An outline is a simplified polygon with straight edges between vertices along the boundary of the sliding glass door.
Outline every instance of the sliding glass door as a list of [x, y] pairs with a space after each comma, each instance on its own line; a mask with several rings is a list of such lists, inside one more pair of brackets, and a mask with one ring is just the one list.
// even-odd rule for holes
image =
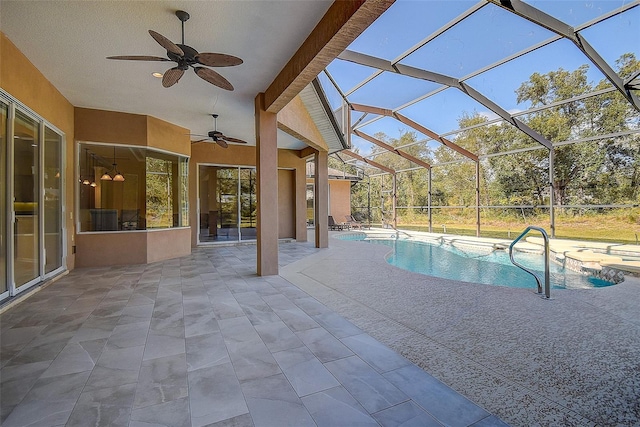
[[8, 159], [7, 121], [8, 115], [8, 105], [0, 101], [0, 219], [0, 300], [8, 296], [7, 257], [8, 252], [7, 247], [8, 242], [7, 227], [9, 217], [7, 205]]
[[16, 110], [14, 124], [14, 143], [13, 180], [14, 188], [13, 195], [14, 201], [13, 205], [14, 209], [13, 243], [14, 277], [15, 287], [19, 288], [39, 279], [40, 273], [40, 240], [39, 225], [40, 215], [39, 203], [40, 199], [39, 172], [40, 168], [39, 159], [40, 143], [38, 122], [20, 111]]
[[199, 228], [198, 241], [202, 243], [209, 242], [224, 242], [256, 239], [256, 210], [257, 206], [256, 187], [256, 173], [255, 168], [250, 168], [234, 166], [221, 166], [199, 165], [198, 169], [199, 191]]
[[63, 146], [62, 136], [45, 126], [44, 143], [44, 171], [43, 175], [44, 187], [44, 244], [45, 264], [44, 273], [49, 274], [63, 266], [63, 234], [62, 199], [61, 170]]
[[254, 240], [257, 238], [256, 229], [257, 221], [256, 212], [257, 206], [256, 183], [256, 169], [245, 169], [241, 168], [240, 171], [240, 219], [240, 236], [241, 240]]
[[2, 143], [0, 150], [0, 228], [2, 232], [0, 243], [0, 300], [16, 294], [62, 271], [64, 267], [63, 174], [64, 140], [63, 135], [2, 91], [0, 94], [0, 139]]

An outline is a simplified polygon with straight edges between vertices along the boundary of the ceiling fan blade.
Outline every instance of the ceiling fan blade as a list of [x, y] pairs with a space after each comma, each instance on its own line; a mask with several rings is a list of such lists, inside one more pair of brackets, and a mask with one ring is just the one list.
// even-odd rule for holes
[[227, 148], [228, 146], [228, 145], [225, 140], [220, 139], [216, 139], [215, 142], [220, 146], [223, 148]]
[[152, 56], [133, 55], [135, 56], [110, 56], [106, 58], [108, 59], [123, 60], [129, 60], [150, 61], [169, 61], [169, 59], [160, 57]]
[[229, 142], [236, 143], [247, 144], [247, 142], [246, 141], [235, 138], [224, 136], [223, 137], [224, 139]]
[[208, 138], [204, 138], [206, 139], [202, 139], [195, 141], [191, 141], [192, 144], [199, 143], [207, 141]]
[[184, 53], [182, 49], [165, 37], [158, 33], [152, 30], [148, 30], [149, 34], [164, 48], [169, 52], [173, 53], [180, 56], [184, 56]]
[[214, 53], [199, 53], [195, 58], [198, 63], [208, 66], [215, 67], [219, 67], [236, 66], [242, 64], [243, 60], [237, 57], [230, 55], [226, 54]]
[[175, 67], [166, 71], [163, 76], [162, 81], [162, 85], [166, 88], [170, 87], [177, 83], [180, 79], [185, 71], [177, 67]]
[[194, 70], [197, 75], [208, 82], [226, 90], [233, 91], [234, 89], [231, 83], [229, 82], [223, 77], [218, 73], [210, 69], [202, 67], [194, 67]]

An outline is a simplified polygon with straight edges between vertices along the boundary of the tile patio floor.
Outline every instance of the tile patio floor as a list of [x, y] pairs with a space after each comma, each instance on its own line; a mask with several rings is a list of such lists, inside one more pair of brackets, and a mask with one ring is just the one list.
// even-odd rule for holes
[[[248, 245], [235, 247], [198, 248], [189, 256], [161, 263], [110, 268], [76, 269], [0, 315], [0, 424], [5, 427], [22, 426], [301, 426], [441, 426], [505, 426], [500, 420], [383, 345], [280, 276], [258, 277], [255, 273], [256, 246]], [[282, 266], [319, 251], [310, 243], [284, 243], [280, 245], [280, 262]]]

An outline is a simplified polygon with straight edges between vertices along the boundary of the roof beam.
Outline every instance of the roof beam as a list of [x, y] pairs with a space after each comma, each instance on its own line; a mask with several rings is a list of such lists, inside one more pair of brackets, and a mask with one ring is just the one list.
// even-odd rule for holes
[[[543, 27], [573, 42], [582, 52], [605, 76], [632, 105], [636, 110], [640, 111], [640, 99], [627, 88], [620, 77], [578, 31], [571, 26], [536, 8], [520, 0], [487, 0], [533, 23]], [[636, 0], [635, 7], [639, 4]]]
[[365, 158], [349, 150], [342, 150], [341, 153], [346, 154], [354, 158], [372, 166], [379, 169], [384, 171], [393, 175], [395, 175], [396, 171], [392, 169], [380, 164], [376, 162]]
[[478, 156], [465, 149], [425, 127], [398, 113], [394, 113], [394, 117], [404, 124], [430, 137], [451, 149], [468, 158], [474, 161], [478, 161]]
[[430, 164], [407, 153], [398, 149], [379, 140], [369, 135], [354, 129], [353, 133], [358, 136], [378, 146], [404, 158], [417, 165], [427, 169], [431, 168]]
[[265, 91], [265, 110], [272, 113], [277, 113], [310, 82], [376, 19], [393, 4], [395, 0], [353, 0], [349, 1], [334, 1], [326, 13], [297, 51]]
[[449, 87], [457, 88], [470, 97], [501, 117], [532, 138], [542, 145], [550, 149], [552, 145], [546, 138], [519, 120], [515, 118], [504, 109], [470, 86], [456, 78], [435, 73], [409, 66], [398, 64], [393, 66], [390, 61], [368, 55], [347, 50], [339, 55], [337, 58], [366, 66], [375, 67], [386, 61], [385, 70], [390, 69], [399, 74], [406, 76], [439, 83]]
[[470, 159], [476, 161], [478, 160], [478, 156], [461, 147], [427, 128], [396, 112], [389, 110], [376, 107], [362, 105], [360, 104], [350, 104], [351, 110], [363, 112], [369, 112], [393, 118], [410, 127], [426, 135]]

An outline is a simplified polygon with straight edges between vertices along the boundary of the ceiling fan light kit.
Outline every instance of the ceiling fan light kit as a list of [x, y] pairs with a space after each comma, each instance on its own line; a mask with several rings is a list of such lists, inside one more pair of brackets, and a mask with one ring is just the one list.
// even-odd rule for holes
[[152, 61], [172, 61], [178, 64], [165, 72], [162, 77], [162, 85], [167, 88], [176, 84], [187, 69], [192, 68], [197, 75], [204, 80], [216, 86], [226, 90], [233, 91], [234, 89], [233, 85], [221, 75], [215, 71], [204, 67], [223, 67], [236, 66], [243, 63], [242, 59], [231, 55], [219, 53], [201, 53], [184, 43], [184, 23], [191, 17], [188, 13], [181, 10], [174, 12], [182, 24], [182, 44], [177, 44], [173, 43], [167, 38], [152, 30], [148, 30], [151, 37], [167, 51], [167, 58], [152, 56], [131, 55], [129, 56], [111, 56], [106, 59], [125, 60]]

